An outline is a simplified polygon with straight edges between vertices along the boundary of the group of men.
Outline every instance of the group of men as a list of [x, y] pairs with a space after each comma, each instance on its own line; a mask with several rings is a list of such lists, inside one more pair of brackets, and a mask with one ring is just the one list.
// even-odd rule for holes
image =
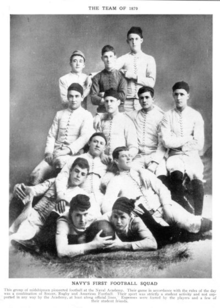
[[[105, 67], [103, 71], [88, 76], [82, 73], [85, 63], [85, 56], [80, 50], [74, 51], [70, 58], [71, 72], [59, 79], [60, 95], [63, 109], [57, 112], [48, 134], [43, 161], [34, 169], [27, 183], [16, 185], [10, 207], [10, 243], [16, 243], [36, 250], [39, 242], [53, 243], [59, 257], [68, 256], [72, 257], [92, 251], [137, 250], [156, 250], [164, 240], [169, 241], [180, 229], [192, 233], [205, 232], [212, 229], [212, 223], [209, 219], [202, 217], [204, 191], [203, 186], [203, 166], [199, 153], [204, 143], [204, 123], [200, 113], [187, 105], [191, 93], [189, 86], [185, 81], [176, 82], [172, 88], [175, 107], [166, 113], [154, 104], [154, 88], [156, 77], [156, 64], [154, 58], [142, 52], [141, 47], [143, 40], [142, 28], [132, 27], [127, 34], [127, 42], [130, 48], [130, 53], [116, 59], [115, 49], [109, 45], [102, 47], [101, 56]], [[86, 107], [86, 95], [90, 95], [92, 104], [97, 105], [97, 114], [94, 118], [90, 112], [82, 107]], [[186, 197], [184, 184], [186, 180], [191, 183], [191, 197], [190, 202]], [[55, 230], [51, 238], [49, 230]]]

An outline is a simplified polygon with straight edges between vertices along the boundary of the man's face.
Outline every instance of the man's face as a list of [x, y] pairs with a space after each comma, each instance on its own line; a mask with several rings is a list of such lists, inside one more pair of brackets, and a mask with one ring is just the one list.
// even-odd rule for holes
[[130, 220], [130, 215], [122, 211], [118, 210], [113, 210], [112, 212], [111, 219], [111, 223], [113, 224], [115, 231], [120, 233], [121, 232], [126, 229], [126, 228], [129, 224]]
[[81, 73], [83, 69], [85, 66], [85, 62], [83, 58], [84, 57], [78, 56], [77, 55], [72, 58], [72, 62], [70, 62], [70, 65], [73, 72], [77, 73]]
[[113, 114], [118, 111], [118, 108], [120, 104], [120, 101], [115, 98], [111, 96], [107, 96], [106, 98], [105, 96], [105, 106], [106, 110], [109, 114]]
[[142, 108], [147, 110], [152, 107], [152, 106], [154, 102], [154, 101], [153, 97], [152, 97], [150, 92], [148, 91], [149, 92], [145, 92], [141, 94], [140, 93], [139, 99], [140, 105], [141, 103]]
[[75, 110], [79, 108], [80, 107], [83, 100], [83, 98], [81, 94], [77, 91], [73, 90], [69, 91], [68, 92], [68, 106], [71, 110]]
[[71, 215], [72, 222], [74, 226], [78, 229], [83, 230], [81, 231], [85, 231], [88, 225], [88, 210], [86, 211], [74, 210]]
[[114, 68], [115, 67], [116, 57], [113, 51], [108, 51], [104, 53], [101, 58], [102, 58], [102, 60], [104, 63], [105, 68], [108, 70], [110, 70]]
[[177, 109], [182, 110], [187, 106], [187, 102], [189, 98], [189, 93], [184, 89], [178, 89], [173, 92], [173, 96], [175, 103]]
[[131, 51], [136, 53], [137, 52], [141, 50], [141, 45], [143, 41], [143, 37], [142, 39], [138, 34], [134, 34], [133, 33], [129, 34], [129, 35], [127, 39], [127, 42], [130, 47], [130, 49]]
[[100, 155], [104, 152], [106, 145], [106, 143], [103, 137], [99, 136], [95, 136], [95, 138], [94, 136], [89, 144], [89, 151], [92, 156], [95, 157], [102, 156]]
[[121, 151], [119, 154], [119, 155], [118, 159], [115, 159], [115, 163], [116, 163], [119, 169], [119, 170], [123, 171], [128, 170], [130, 170], [132, 160], [130, 155], [129, 151]]
[[81, 185], [85, 180], [88, 174], [88, 170], [86, 169], [87, 168], [83, 169], [76, 165], [72, 170], [70, 173], [69, 178], [69, 185], [72, 187]]

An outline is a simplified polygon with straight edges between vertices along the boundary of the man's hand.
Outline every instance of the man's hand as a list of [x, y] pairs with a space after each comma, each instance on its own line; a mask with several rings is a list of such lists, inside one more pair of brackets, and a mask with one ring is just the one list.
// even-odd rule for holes
[[107, 247], [109, 242], [112, 242], [109, 240], [113, 237], [111, 236], [102, 237], [100, 236], [103, 230], [100, 230], [96, 235], [92, 242], [92, 243], [94, 247], [94, 249], [103, 249], [103, 250]]
[[53, 155], [54, 159], [59, 158], [57, 157], [62, 156], [67, 155], [71, 153], [70, 149], [68, 147], [64, 147], [66, 148], [60, 149], [55, 150]]
[[99, 92], [99, 97], [104, 98], [104, 96], [105, 92]]
[[66, 207], [68, 203], [66, 200], [62, 200], [58, 201], [55, 205], [55, 210], [59, 212], [60, 214], [65, 212]]
[[158, 166], [158, 164], [157, 163], [152, 161], [152, 162], [149, 163], [147, 169], [153, 173], [155, 173]]
[[45, 154], [44, 158], [47, 163], [52, 166], [53, 162], [53, 154], [49, 153], [45, 153]]
[[185, 144], [182, 146], [182, 151], [186, 153], [190, 151], [198, 149], [197, 148], [197, 144], [196, 140], [192, 140], [190, 141], [189, 141]]
[[101, 159], [102, 163], [106, 165], [110, 164], [112, 160], [111, 156], [107, 155], [103, 153], [101, 157]]
[[101, 131], [101, 119], [99, 115], [98, 114], [94, 117], [93, 122], [93, 126], [96, 131]]
[[91, 87], [92, 83], [92, 76], [88, 76], [85, 81], [85, 87], [87, 88]]
[[137, 75], [130, 71], [126, 71], [125, 73], [125, 77], [128, 79], [132, 79], [137, 80]]
[[126, 242], [122, 242], [119, 238], [114, 239], [116, 240], [109, 240], [106, 246], [105, 245], [105, 249], [107, 249], [113, 251], [121, 250], [126, 249], [124, 248], [128, 245], [127, 244]]
[[14, 188], [14, 195], [24, 203], [26, 203], [26, 201], [32, 200], [34, 196], [34, 191], [32, 187], [30, 186], [26, 186], [26, 185], [22, 183], [23, 184], [16, 184]]

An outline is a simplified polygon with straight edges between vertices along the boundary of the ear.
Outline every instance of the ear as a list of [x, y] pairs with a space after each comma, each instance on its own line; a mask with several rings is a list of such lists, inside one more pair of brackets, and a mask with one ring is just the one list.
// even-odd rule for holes
[[141, 45], [143, 43], [144, 39], [142, 37], [141, 40]]

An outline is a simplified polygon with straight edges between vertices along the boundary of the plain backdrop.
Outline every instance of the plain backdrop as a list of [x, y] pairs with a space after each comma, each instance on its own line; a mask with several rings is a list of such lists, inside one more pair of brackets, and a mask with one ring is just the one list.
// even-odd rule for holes
[[[10, 169], [10, 183], [12, 188], [15, 183], [24, 181], [31, 171], [43, 158], [44, 151], [47, 134], [56, 112], [62, 108], [59, 97], [58, 79], [70, 71], [69, 62], [69, 57], [74, 50], [79, 49], [86, 55], [86, 62], [85, 73], [96, 72], [104, 68], [101, 59], [101, 50], [104, 45], [109, 44], [115, 47], [118, 57], [130, 51], [126, 42], [126, 34], [131, 26], [140, 26], [143, 30], [144, 40], [142, 48], [145, 53], [154, 56], [157, 64], [157, 78], [155, 88], [155, 98], [156, 104], [166, 111], [173, 106], [171, 87], [176, 81], [185, 80], [191, 85], [191, 94], [190, 105], [200, 111], [205, 121], [205, 135], [206, 139], [204, 150], [211, 147], [212, 141], [212, 15], [206, 15], [58, 15], [11, 15], [10, 22]], [[94, 113], [95, 109], [89, 105], [88, 109]]]

